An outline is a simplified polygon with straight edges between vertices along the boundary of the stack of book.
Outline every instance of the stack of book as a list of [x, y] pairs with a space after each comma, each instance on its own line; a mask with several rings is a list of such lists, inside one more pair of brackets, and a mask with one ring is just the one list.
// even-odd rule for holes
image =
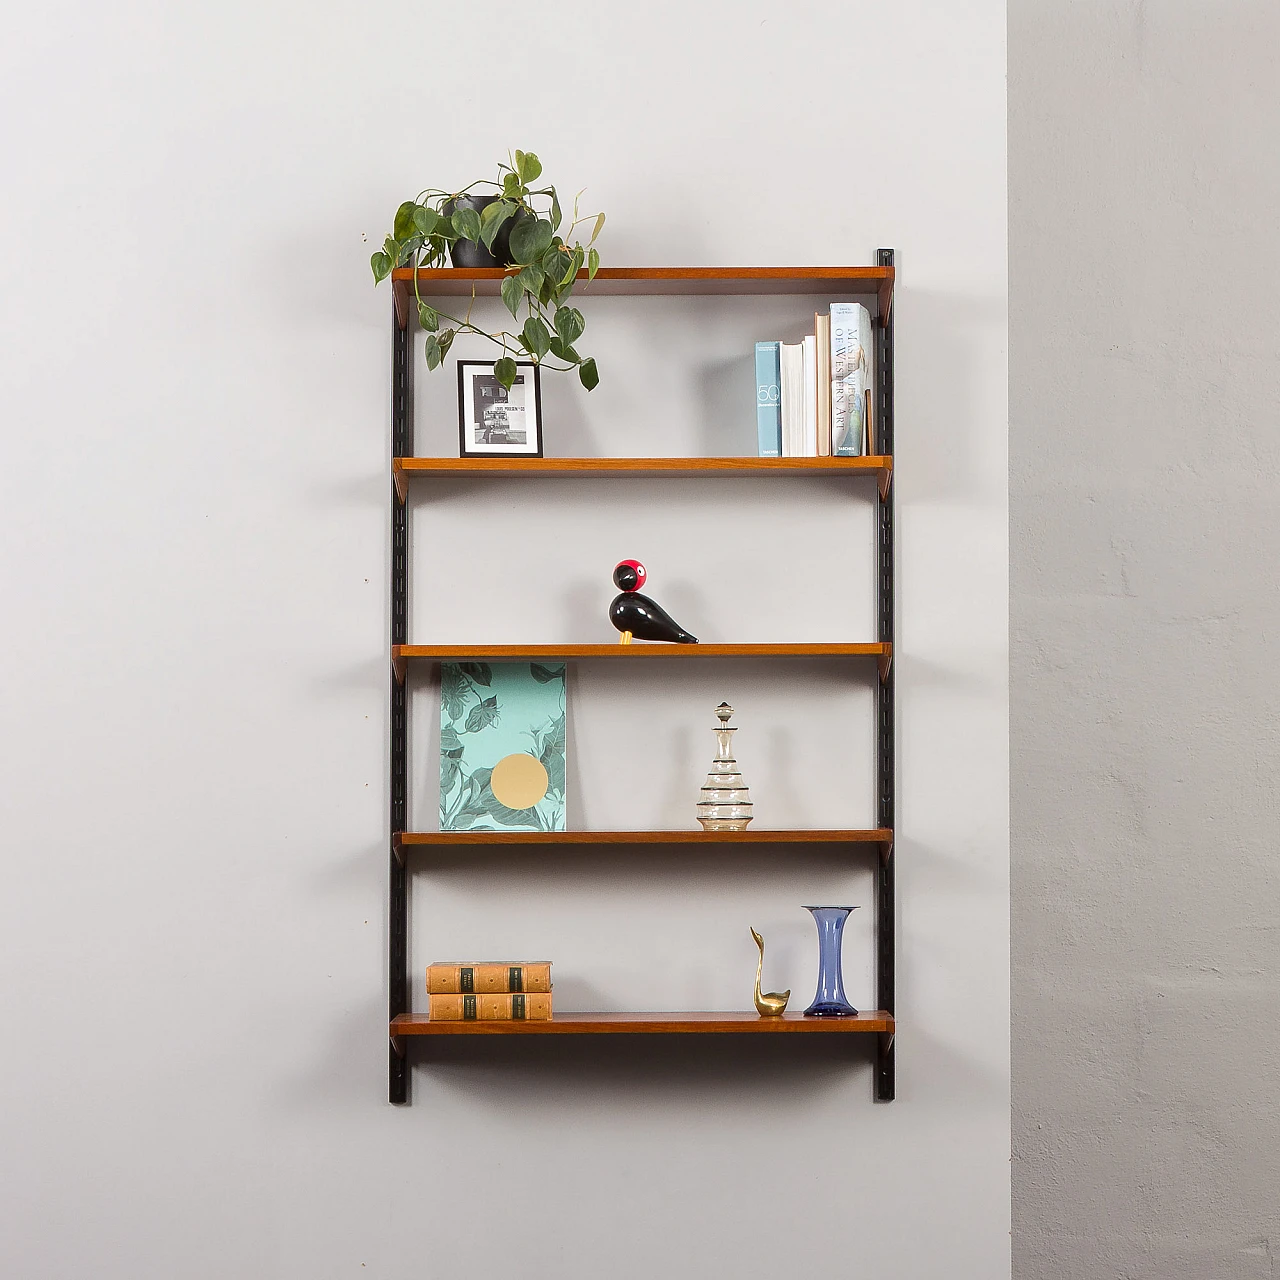
[[506, 961], [482, 962], [434, 962], [426, 968], [429, 1020], [491, 1021], [496, 1020], [550, 1020], [552, 1012], [550, 962]]
[[827, 313], [815, 313], [815, 332], [797, 343], [765, 342], [756, 343], [756, 366], [759, 457], [857, 457], [875, 453], [875, 431], [873, 419], [871, 318], [866, 306], [854, 303], [832, 303]]

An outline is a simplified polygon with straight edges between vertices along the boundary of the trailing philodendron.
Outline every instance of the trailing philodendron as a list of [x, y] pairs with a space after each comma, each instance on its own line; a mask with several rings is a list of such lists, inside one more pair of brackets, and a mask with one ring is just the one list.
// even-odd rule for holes
[[[547, 365], [555, 369], [577, 369], [582, 386], [591, 391], [599, 382], [595, 359], [581, 356], [574, 347], [586, 327], [582, 313], [568, 304], [579, 272], [584, 267], [592, 280], [601, 262], [594, 244], [606, 221], [603, 213], [579, 216], [575, 197], [572, 221], [561, 235], [563, 215], [555, 187], [531, 188], [543, 170], [536, 155], [516, 150], [508, 164], [498, 164], [499, 181], [480, 180], [453, 194], [429, 188], [397, 209], [392, 233], [370, 260], [376, 283], [384, 280], [396, 266], [415, 268], [414, 289], [420, 323], [427, 333], [426, 359], [429, 370], [440, 366], [459, 331], [483, 336], [503, 348], [493, 367], [496, 378], [510, 390], [518, 371], [513, 353], [543, 365], [549, 356], [564, 363]], [[457, 266], [486, 263], [509, 268], [500, 288], [503, 302], [518, 322], [523, 310], [526, 315], [519, 333], [489, 332], [471, 323], [471, 308], [459, 319], [423, 301], [415, 269], [441, 265], [448, 254]], [[576, 227], [592, 223], [591, 234], [585, 245], [573, 237]]]

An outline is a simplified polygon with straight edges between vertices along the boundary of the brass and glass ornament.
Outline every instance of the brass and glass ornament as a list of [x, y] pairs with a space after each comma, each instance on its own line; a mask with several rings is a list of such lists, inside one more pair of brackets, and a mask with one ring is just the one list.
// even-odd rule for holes
[[721, 724], [714, 730], [718, 746], [717, 755], [702, 787], [697, 808], [697, 819], [707, 831], [733, 831], [745, 829], [752, 819], [752, 802], [734, 756], [732, 738], [738, 729], [728, 724], [734, 708], [723, 702], [715, 711]]

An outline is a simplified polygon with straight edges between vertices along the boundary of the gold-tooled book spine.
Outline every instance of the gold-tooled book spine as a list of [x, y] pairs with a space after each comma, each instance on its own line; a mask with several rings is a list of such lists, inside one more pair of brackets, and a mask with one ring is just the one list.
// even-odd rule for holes
[[545, 993], [551, 990], [550, 962], [529, 962], [513, 963], [486, 962], [469, 965], [433, 963], [425, 970], [428, 994], [485, 994], [514, 992]]
[[518, 1020], [539, 1021], [550, 1020], [552, 1013], [552, 997], [550, 992], [542, 993], [497, 993], [466, 995], [462, 994], [434, 994], [429, 996], [429, 1019], [435, 1021], [499, 1021]]

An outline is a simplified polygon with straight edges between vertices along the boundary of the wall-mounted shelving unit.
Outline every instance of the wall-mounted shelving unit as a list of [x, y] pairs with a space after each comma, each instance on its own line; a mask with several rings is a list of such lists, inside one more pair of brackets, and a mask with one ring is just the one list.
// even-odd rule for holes
[[[415, 315], [413, 270], [392, 272], [394, 297], [390, 733], [389, 986], [389, 1093], [392, 1103], [408, 1102], [408, 1041], [441, 1036], [654, 1034], [813, 1035], [875, 1035], [875, 1097], [888, 1102], [895, 1096], [895, 897], [894, 814], [896, 790], [894, 727], [893, 323], [894, 253], [881, 249], [876, 267], [804, 268], [603, 268], [580, 296], [780, 295], [875, 298], [876, 302], [876, 416], [882, 455], [859, 458], [639, 458], [493, 459], [421, 458], [414, 456], [412, 327]], [[704, 832], [700, 831], [414, 832], [407, 829], [408, 712], [405, 679], [409, 662], [522, 659], [639, 661], [695, 659], [874, 660], [877, 666], [877, 828], [864, 830]], [[846, 845], [853, 856], [869, 850], [876, 852], [877, 1010], [849, 1018], [807, 1018], [797, 1012], [766, 1020], [753, 1012], [557, 1013], [547, 1022], [432, 1022], [409, 1011], [407, 860], [449, 848], [584, 846], [666, 845]], [[548, 476], [573, 476], [605, 482], [612, 477], [768, 477], [784, 482], [834, 477], [875, 480], [878, 496], [876, 639], [853, 643], [648, 645], [593, 644], [428, 646], [408, 644], [408, 500], [411, 487], [434, 478], [500, 479], [513, 484]], [[496, 295], [506, 271], [436, 268], [417, 271], [417, 291], [426, 296]]]

